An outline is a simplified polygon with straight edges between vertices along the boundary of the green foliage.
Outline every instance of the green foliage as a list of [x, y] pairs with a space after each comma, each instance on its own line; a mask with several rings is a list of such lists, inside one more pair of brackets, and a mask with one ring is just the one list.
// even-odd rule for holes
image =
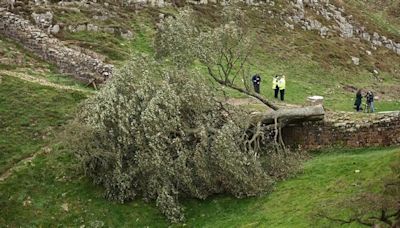
[[157, 53], [158, 57], [171, 57], [171, 59], [179, 68], [185, 67], [193, 63], [197, 55], [196, 51], [202, 46], [198, 44], [198, 36], [200, 32], [196, 26], [192, 17], [193, 11], [186, 8], [185, 10], [181, 10], [176, 17], [177, 18], [169, 17], [163, 20], [160, 24], [157, 35], [156, 34], [155, 46], [157, 49]]
[[[245, 145], [249, 138], [247, 134], [249, 115], [243, 112], [224, 105], [215, 98], [210, 90], [202, 83], [192, 79], [193, 75], [187, 71], [164, 68], [150, 58], [134, 58], [130, 64], [126, 66], [97, 94], [87, 100], [83, 106], [75, 124], [72, 125], [70, 143], [82, 161], [86, 174], [97, 184], [104, 186], [107, 198], [123, 202], [131, 200], [138, 196], [156, 201], [158, 207], [172, 222], [183, 221], [183, 210], [179, 203], [179, 198], [190, 197], [204, 199], [210, 195], [218, 193], [229, 193], [237, 197], [253, 196], [270, 191], [275, 180], [287, 175], [299, 166], [285, 153], [279, 154], [266, 150], [259, 151]], [[290, 169], [278, 169], [287, 165], [290, 164]], [[276, 162], [264, 162], [269, 159], [276, 159]]]
[[225, 21], [219, 26], [215, 28], [197, 28], [201, 25], [196, 24], [197, 19], [193, 11], [189, 9], [180, 10], [178, 15], [174, 18], [170, 17], [161, 22], [157, 33], [156, 42], [156, 48], [158, 56], [170, 58], [178, 67], [184, 67], [193, 63], [193, 61], [198, 60], [205, 66], [209, 67], [213, 71], [218, 72], [221, 80], [226, 79], [235, 80], [229, 77], [233, 77], [238, 73], [234, 71], [242, 68], [249, 53], [251, 45], [251, 41], [245, 28], [244, 15], [232, 6], [226, 6], [223, 11]]

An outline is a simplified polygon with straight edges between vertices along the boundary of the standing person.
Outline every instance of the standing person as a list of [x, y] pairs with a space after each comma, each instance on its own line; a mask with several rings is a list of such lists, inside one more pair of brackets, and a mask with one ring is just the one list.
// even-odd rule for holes
[[285, 89], [286, 84], [285, 79], [285, 75], [282, 75], [280, 79], [278, 81], [277, 85], [279, 88], [280, 93], [280, 97], [281, 101], [284, 101]]
[[366, 111], [369, 112], [373, 113], [374, 111], [374, 93], [373, 95], [372, 91], [368, 91], [366, 95], [367, 109]]
[[278, 75], [276, 75], [273, 77], [272, 84], [272, 88], [274, 91], [274, 97], [277, 98], [278, 98], [279, 89], [278, 84]]
[[359, 89], [356, 94], [356, 99], [354, 105], [356, 106], [356, 110], [358, 113], [361, 109], [362, 99], [362, 91], [363, 90]]
[[256, 93], [260, 93], [260, 86], [261, 78], [259, 74], [255, 74], [252, 78], [252, 79], [254, 90]]

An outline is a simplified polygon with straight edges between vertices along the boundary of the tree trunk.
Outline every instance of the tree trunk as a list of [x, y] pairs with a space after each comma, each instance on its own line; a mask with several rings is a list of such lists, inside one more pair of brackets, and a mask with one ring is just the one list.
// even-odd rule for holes
[[275, 120], [280, 123], [285, 125], [293, 123], [297, 123], [311, 121], [316, 121], [323, 120], [325, 112], [321, 104], [317, 106], [312, 106], [299, 108], [285, 109], [280, 109], [266, 114], [256, 115], [253, 121], [256, 122], [262, 121], [260, 122], [265, 125], [275, 124]]
[[256, 93], [252, 92], [246, 90], [241, 88], [234, 85], [225, 85], [231, 88], [247, 95], [253, 97], [257, 99], [267, 106], [276, 111], [280, 108], [260, 95]]

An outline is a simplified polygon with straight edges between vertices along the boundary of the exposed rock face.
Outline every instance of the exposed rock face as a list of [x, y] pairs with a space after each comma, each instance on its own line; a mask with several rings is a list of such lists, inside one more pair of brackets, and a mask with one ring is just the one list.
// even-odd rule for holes
[[294, 15], [293, 15], [289, 17], [289, 21], [293, 22], [300, 25], [302, 29], [311, 31], [314, 30], [318, 32], [319, 32], [320, 36], [325, 37], [329, 35], [330, 29], [322, 24], [321, 22], [315, 19], [307, 18], [305, 15], [305, 6], [315, 4], [314, 1], [308, 0], [302, 1], [304, 0], [295, 0], [291, 3], [294, 7]]
[[[104, 63], [98, 59], [67, 46], [57, 39], [49, 37], [44, 31], [33, 25], [28, 21], [12, 13], [0, 9], [0, 33], [5, 36], [16, 41], [40, 57], [49, 62], [56, 64], [62, 72], [71, 75], [81, 81], [86, 82], [90, 82], [94, 81], [98, 83], [102, 83], [112, 76], [113, 66]], [[52, 31], [56, 32], [57, 28], [52, 27]]]
[[41, 14], [32, 13], [32, 15], [31, 15], [35, 23], [38, 27], [42, 29], [46, 29], [52, 26], [53, 16], [53, 14], [52, 13], [48, 11], [48, 12]]
[[56, 34], [60, 31], [60, 25], [56, 24], [57, 25], [53, 25], [53, 15], [49, 10], [48, 12], [40, 14], [41, 13], [32, 13], [31, 16], [33, 19], [36, 25], [44, 31], [48, 32], [47, 33], [55, 35]]
[[[373, 50], [377, 47], [384, 47], [400, 55], [400, 43], [397, 43], [375, 32], [371, 33], [367, 32], [364, 27], [356, 24], [353, 20], [352, 16], [344, 16], [344, 9], [336, 7], [335, 5], [329, 3], [329, 0], [292, 0], [293, 10], [293, 14], [288, 19], [289, 21], [300, 25], [301, 28], [305, 30], [315, 30], [319, 32], [322, 37], [326, 37], [330, 32], [338, 32], [341, 37], [348, 39], [358, 37], [365, 41], [371, 43]], [[309, 18], [306, 17], [306, 8], [311, 10], [328, 21], [334, 21], [337, 25], [324, 25], [315, 19]], [[286, 27], [290, 27], [289, 23]]]
[[122, 38], [127, 39], [132, 39], [134, 35], [132, 31], [116, 27], [117, 28], [111, 27], [100, 27], [96, 25], [88, 23], [89, 24], [69, 25], [67, 28], [69, 31], [74, 33], [77, 32], [87, 31], [90, 32], [103, 32], [113, 34], [121, 35]]
[[128, 6], [132, 5], [139, 6], [145, 6], [147, 5], [155, 7], [163, 7], [171, 4], [167, 4], [164, 0], [128, 0], [123, 3]]
[[9, 10], [13, 10], [14, 9], [15, 1], [16, 0], [7, 0], [7, 7]]
[[360, 61], [361, 60], [357, 57], [353, 57], [353, 55], [351, 58], [354, 65], [359, 65]]
[[87, 24], [87, 31], [96, 32], [100, 31], [99, 30], [99, 27], [96, 25], [91, 24]]
[[53, 26], [50, 28], [50, 33], [55, 35], [56, 34], [60, 31], [60, 26], [57, 24]]
[[47, 5], [47, 0], [34, 0], [36, 6], [37, 5]]
[[[274, 0], [232, 0], [234, 1], [228, 0], [185, 0], [184, 2], [191, 4], [197, 5], [214, 4], [218, 4], [225, 5], [229, 2], [242, 2], [248, 5], [255, 5], [255, 6], [263, 4], [268, 4], [272, 6], [276, 5]], [[175, 1], [167, 0], [126, 0], [122, 2], [124, 6], [133, 6], [138, 7], [143, 6], [162, 7], [174, 5], [177, 3]]]
[[342, 37], [347, 38], [352, 38], [353, 36], [353, 26], [349, 23], [347, 22], [343, 22], [345, 23], [339, 23], [339, 25]]
[[132, 39], [133, 35], [133, 33], [132, 32], [128, 30], [129, 31], [121, 32], [121, 36], [125, 39]]

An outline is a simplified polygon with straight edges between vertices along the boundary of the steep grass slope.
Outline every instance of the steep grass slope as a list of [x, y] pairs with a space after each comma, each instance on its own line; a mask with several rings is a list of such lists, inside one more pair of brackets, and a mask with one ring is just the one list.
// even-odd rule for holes
[[53, 128], [57, 128], [65, 124], [68, 117], [73, 111], [77, 103], [85, 97], [84, 95], [73, 91], [55, 91], [46, 87], [36, 85], [8, 76], [3, 76], [0, 88], [0, 173], [2, 173], [16, 162], [31, 155], [45, 145], [49, 138], [53, 133]]
[[[88, 95], [90, 90], [83, 88], [73, 80], [57, 73], [53, 67], [39, 60], [8, 40], [0, 37], [0, 49], [3, 55], [0, 59], [0, 75], [1, 79], [0, 86], [0, 174], [22, 159], [30, 156], [48, 143], [53, 134], [56, 129], [65, 124], [67, 119], [70, 118], [77, 104]], [[15, 74], [27, 74], [34, 78], [48, 82], [71, 87], [73, 89], [81, 88], [81, 93], [74, 90], [55, 89], [51, 87], [34, 84], [18, 78]]]
[[358, 0], [350, 0], [346, 1], [340, 0], [335, 0], [336, 4], [343, 7], [351, 14], [355, 16], [357, 20], [366, 22], [365, 26], [374, 31], [386, 33], [388, 37], [393, 38], [398, 40], [400, 37], [400, 0], [370, 0], [366, 1]]

